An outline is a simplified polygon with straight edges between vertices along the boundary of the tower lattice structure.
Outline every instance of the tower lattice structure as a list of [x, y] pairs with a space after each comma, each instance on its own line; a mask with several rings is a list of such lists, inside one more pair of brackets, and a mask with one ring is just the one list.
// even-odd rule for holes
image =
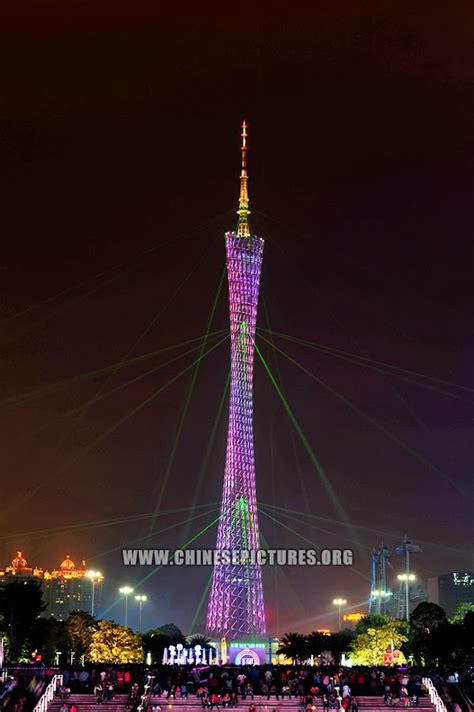
[[207, 626], [210, 633], [232, 640], [266, 635], [261, 568], [255, 560], [241, 561], [241, 552], [256, 552], [260, 547], [257, 508], [255, 462], [253, 436], [253, 393], [254, 347], [260, 279], [264, 240], [251, 234], [248, 218], [249, 213], [247, 162], [247, 126], [245, 121], [242, 125], [242, 159], [237, 231], [225, 234], [229, 296], [231, 359], [231, 374], [227, 447], [223, 490], [217, 540], [217, 550], [238, 557], [227, 563], [222, 561], [215, 564], [208, 607]]

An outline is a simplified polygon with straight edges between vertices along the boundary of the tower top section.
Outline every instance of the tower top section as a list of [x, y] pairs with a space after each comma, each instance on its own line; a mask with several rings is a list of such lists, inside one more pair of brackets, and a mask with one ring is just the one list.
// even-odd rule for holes
[[242, 139], [241, 152], [241, 165], [240, 184], [239, 207], [237, 211], [238, 217], [237, 236], [248, 237], [251, 235], [248, 219], [250, 212], [249, 208], [248, 187], [247, 160], [247, 122], [244, 120], [241, 127], [242, 131], [241, 135]]

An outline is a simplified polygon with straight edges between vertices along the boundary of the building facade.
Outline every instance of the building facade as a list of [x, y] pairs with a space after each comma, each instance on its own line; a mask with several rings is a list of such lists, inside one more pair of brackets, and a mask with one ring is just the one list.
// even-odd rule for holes
[[84, 560], [77, 567], [68, 554], [57, 569], [49, 571], [37, 566], [30, 567], [22, 552], [18, 551], [11, 564], [0, 571], [0, 586], [4, 586], [15, 580], [34, 580], [40, 582], [43, 592], [43, 597], [47, 607], [43, 613], [43, 617], [53, 617], [59, 620], [66, 620], [72, 611], [79, 610], [94, 614], [100, 601], [103, 579], [102, 573], [88, 571]]
[[453, 572], [428, 579], [428, 598], [429, 602], [435, 603], [445, 610], [448, 617], [452, 616], [455, 612], [457, 607], [460, 603], [474, 603], [474, 572]]

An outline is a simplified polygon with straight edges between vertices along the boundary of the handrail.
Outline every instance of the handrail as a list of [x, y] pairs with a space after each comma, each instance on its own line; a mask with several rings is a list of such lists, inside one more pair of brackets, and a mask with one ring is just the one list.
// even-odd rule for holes
[[440, 696], [431, 678], [425, 677], [422, 680], [423, 685], [427, 688], [430, 699], [433, 705], [435, 706], [436, 712], [447, 712], [447, 708], [444, 702]]
[[57, 690], [63, 683], [63, 674], [55, 674], [52, 678], [46, 689], [36, 705], [33, 712], [47, 712], [47, 708], [49, 703], [54, 697]]

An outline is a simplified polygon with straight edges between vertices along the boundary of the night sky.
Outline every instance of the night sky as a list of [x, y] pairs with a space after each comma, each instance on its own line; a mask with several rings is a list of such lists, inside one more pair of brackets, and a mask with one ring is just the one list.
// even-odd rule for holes
[[[4, 8], [0, 40], [2, 251], [0, 289], [1, 341], [1, 564], [6, 564], [20, 547], [31, 564], [54, 567], [67, 555], [105, 572], [106, 588], [102, 609], [121, 623], [124, 611], [115, 594], [119, 585], [136, 584], [147, 571], [123, 571], [120, 548], [149, 533], [150, 518], [73, 530], [72, 526], [148, 514], [159, 505], [151, 546], [178, 546], [216, 516], [222, 487], [227, 419], [226, 404], [200, 486], [199, 477], [228, 370], [228, 341], [211, 353], [199, 369], [166, 485], [160, 494], [192, 379], [190, 370], [109, 435], [103, 434], [193, 361], [196, 351], [102, 399], [104, 395], [181, 352], [172, 352], [75, 382], [72, 377], [203, 335], [224, 265], [224, 232], [235, 227], [239, 168], [239, 127], [243, 117], [249, 122], [249, 167], [252, 229], [266, 240], [258, 325], [380, 363], [372, 371], [354, 360], [275, 338], [275, 344], [351, 403], [352, 408], [259, 340], [260, 346], [306, 436], [325, 469], [357, 535], [355, 570], [264, 570], [264, 589], [270, 634], [335, 625], [332, 598], [341, 595], [358, 611], [369, 596], [370, 550], [382, 542], [394, 547], [406, 533], [423, 548], [412, 563], [420, 582], [433, 575], [472, 568], [473, 357], [472, 290], [474, 67], [472, 3], [388, 2], [246, 3], [227, 5], [90, 0], [22, 2]], [[260, 363], [255, 364], [255, 434], [258, 496], [261, 504], [288, 508], [275, 517], [288, 528], [261, 514], [261, 530], [270, 546], [351, 546], [352, 533], [336, 522], [336, 511]], [[187, 633], [211, 570], [162, 570], [137, 589], [150, 597], [143, 614], [146, 628], [174, 621]], [[227, 326], [225, 283], [211, 329]], [[414, 372], [397, 379], [384, 363]], [[213, 547], [215, 527], [198, 541]], [[394, 555], [391, 581], [402, 565]], [[205, 605], [194, 628], [204, 628]]]

